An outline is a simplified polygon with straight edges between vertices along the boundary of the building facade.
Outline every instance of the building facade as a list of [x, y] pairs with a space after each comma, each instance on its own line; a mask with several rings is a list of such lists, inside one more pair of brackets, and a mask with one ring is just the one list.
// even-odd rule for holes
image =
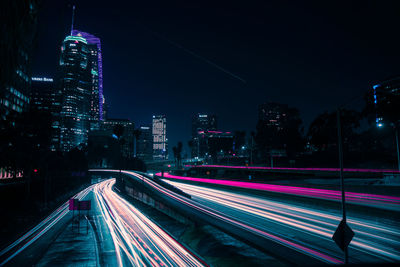
[[138, 129], [140, 134], [138, 136], [136, 140], [137, 153], [137, 157], [145, 161], [151, 161], [153, 158], [153, 144], [152, 127], [148, 126], [142, 126]]
[[168, 158], [168, 143], [166, 125], [166, 116], [164, 115], [156, 115], [158, 116], [153, 116], [152, 125], [153, 147], [153, 159], [156, 160], [167, 160]]
[[90, 129], [92, 130], [99, 129], [99, 121], [102, 121], [104, 113], [103, 106], [105, 101], [103, 94], [103, 75], [102, 60], [101, 39], [89, 33], [77, 30], [73, 30], [72, 33], [73, 36], [83, 37], [87, 42], [87, 47], [88, 51], [87, 55], [88, 59], [88, 68], [90, 69], [91, 83], [91, 90], [89, 112]]
[[61, 84], [62, 98], [61, 117], [60, 146], [62, 151], [69, 151], [76, 147], [87, 144], [89, 128], [90, 112], [90, 100], [92, 96], [92, 76], [89, 59], [90, 52], [85, 38], [77, 36], [67, 36], [64, 40], [61, 48], [60, 67], [62, 75], [60, 83]]
[[53, 78], [39, 77], [32, 77], [32, 81], [30, 99], [30, 108], [36, 110], [49, 112], [52, 117], [51, 128], [52, 126], [51, 141], [50, 148], [53, 152], [60, 149], [60, 124], [61, 102], [61, 92], [59, 88], [55, 85]]
[[[134, 156], [134, 132], [135, 128], [134, 127], [134, 123], [127, 119], [109, 119], [101, 121], [101, 130], [108, 132], [110, 136], [112, 136], [116, 139], [120, 139], [122, 144], [121, 151], [124, 158], [130, 158]], [[119, 129], [122, 133], [118, 133]], [[118, 134], [123, 134], [119, 137]]]
[[191, 145], [192, 143], [191, 152], [192, 158], [205, 157], [208, 152], [208, 148], [207, 141], [204, 134], [206, 132], [212, 131], [217, 132], [217, 119], [216, 115], [204, 114], [199, 114], [195, 115], [192, 119], [192, 140]]
[[266, 103], [259, 105], [258, 112], [258, 119], [265, 124], [270, 127], [274, 127], [278, 130], [281, 130], [282, 126], [282, 124], [286, 121], [287, 117], [288, 104], [284, 104], [269, 102], [270, 103]]
[[378, 127], [382, 127], [386, 124], [394, 124], [398, 126], [400, 119], [400, 77], [394, 77], [396, 78], [389, 79], [382, 82], [373, 86], [373, 93], [374, 101], [376, 116], [376, 123]]
[[31, 52], [36, 36], [37, 21], [38, 5], [36, 0], [28, 1], [0, 1], [0, 7], [2, 18], [2, 35], [0, 40], [0, 115], [4, 120], [10, 112], [16, 112], [20, 113], [27, 110], [29, 106], [29, 99], [31, 82], [30, 77], [30, 70]]

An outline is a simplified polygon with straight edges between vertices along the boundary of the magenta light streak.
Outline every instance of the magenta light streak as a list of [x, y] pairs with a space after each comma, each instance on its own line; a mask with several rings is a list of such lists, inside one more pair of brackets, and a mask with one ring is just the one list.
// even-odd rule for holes
[[[288, 194], [327, 199], [340, 200], [341, 196], [341, 192], [334, 190], [321, 189], [280, 185], [266, 184], [246, 182], [212, 179], [202, 178], [188, 177], [172, 175], [168, 173], [164, 173], [164, 177], [168, 178], [193, 181], [206, 183], [223, 185], [237, 187], [253, 189]], [[360, 193], [350, 192], [346, 192], [346, 200], [353, 202], [358, 202], [375, 204], [384, 202], [385, 203], [399, 205], [400, 203], [400, 197], [380, 195]], [[156, 175], [161, 176], [161, 173], [157, 173]]]
[[[260, 170], [284, 170], [305, 171], [334, 171], [336, 172], [340, 170], [339, 168], [298, 168], [270, 167], [264, 167], [248, 166], [250, 167], [244, 166], [236, 166], [216, 165], [185, 165], [185, 167], [190, 167], [197, 168], [201, 167], [206, 168], [224, 168], [239, 169]], [[389, 169], [370, 169], [348, 168], [344, 168], [345, 173], [346, 172], [360, 172], [381, 173], [400, 173], [400, 171], [399, 170]]]

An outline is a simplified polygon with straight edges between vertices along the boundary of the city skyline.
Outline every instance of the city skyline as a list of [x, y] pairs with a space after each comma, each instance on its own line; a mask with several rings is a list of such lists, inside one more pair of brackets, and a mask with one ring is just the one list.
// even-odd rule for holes
[[[299, 5], [287, 3], [266, 4], [259, 6], [248, 4], [240, 8], [234, 4], [226, 5], [222, 2], [212, 8], [206, 3], [201, 4], [177, 3], [151, 5], [144, 3], [132, 3], [122, 10], [117, 4], [111, 6], [100, 0], [95, 6], [88, 3], [79, 3], [76, 10], [75, 21], [76, 28], [92, 33], [102, 38], [104, 62], [104, 93], [110, 106], [110, 117], [131, 119], [138, 124], [147, 124], [153, 114], [166, 114], [169, 119], [169, 136], [171, 145], [181, 141], [186, 145], [191, 132], [190, 117], [198, 112], [218, 114], [221, 130], [253, 130], [257, 122], [257, 105], [269, 101], [286, 103], [300, 110], [306, 129], [317, 114], [327, 110], [332, 110], [355, 95], [359, 95], [371, 88], [373, 84], [399, 73], [395, 66], [400, 56], [397, 50], [399, 38], [391, 35], [390, 42], [380, 42], [378, 36], [387, 35], [394, 30], [394, 16], [390, 15], [396, 10], [397, 4], [378, 5], [371, 2], [354, 2], [345, 8], [339, 3], [326, 7], [322, 5]], [[38, 38], [46, 41], [41, 44], [35, 58], [33, 74], [53, 74], [52, 62], [63, 34], [68, 33], [71, 20], [71, 6], [66, 2], [49, 3], [42, 10], [42, 25], [52, 24], [44, 30], [39, 26]], [[186, 49], [209, 60], [243, 78], [246, 84], [187, 53]], [[183, 122], [181, 115], [182, 111], [188, 114]], [[207, 98], [211, 93], [216, 94], [212, 100]], [[54, 10], [60, 11], [60, 16], [56, 16]], [[129, 10], [133, 11], [131, 15], [124, 15]], [[182, 50], [170, 42], [180, 45]], [[344, 97], [348, 91], [352, 95]], [[160, 96], [150, 101], [154, 95]]]

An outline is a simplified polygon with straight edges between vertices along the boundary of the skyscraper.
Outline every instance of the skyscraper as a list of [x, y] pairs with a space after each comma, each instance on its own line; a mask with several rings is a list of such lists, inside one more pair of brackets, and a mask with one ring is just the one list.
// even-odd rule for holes
[[210, 131], [217, 131], [217, 119], [216, 115], [204, 114], [199, 114], [195, 115], [192, 119], [192, 144], [191, 151], [192, 157], [204, 157], [208, 150], [207, 139], [203, 137], [205, 136], [204, 133]]
[[80, 36], [67, 36], [64, 40], [61, 48], [60, 67], [62, 75], [60, 83], [62, 94], [61, 122], [60, 145], [62, 151], [68, 151], [75, 147], [87, 143], [89, 127], [90, 111], [90, 106], [92, 95], [92, 71], [89, 59], [90, 53], [86, 39]]
[[0, 115], [3, 119], [11, 112], [21, 112], [28, 109], [31, 80], [30, 79], [30, 68], [31, 52], [34, 42], [36, 34], [38, 8], [37, 1], [32, 0], [30, 1], [0, 1], [0, 5], [2, 26], [2, 35], [0, 41]]
[[91, 77], [91, 86], [90, 109], [90, 115], [89, 119], [91, 124], [91, 128], [98, 128], [98, 122], [103, 120], [103, 106], [104, 102], [103, 89], [103, 80], [102, 61], [102, 57], [101, 42], [99, 38], [89, 33], [84, 32], [77, 30], [73, 30], [71, 35], [82, 37], [87, 41], [88, 55], [88, 68], [90, 69]]
[[148, 161], [152, 160], [153, 158], [153, 143], [152, 128], [149, 126], [140, 126], [139, 129], [140, 133], [137, 139], [136, 138], [137, 150], [137, 157], [143, 160]]
[[168, 141], [166, 133], [166, 116], [164, 115], [156, 115], [158, 116], [153, 116], [152, 124], [153, 146], [153, 159], [156, 160], [164, 160], [168, 159]]
[[121, 127], [122, 132], [122, 136], [119, 137], [123, 140], [121, 150], [122, 154], [125, 158], [129, 158], [133, 157], [134, 151], [134, 122], [132, 122], [128, 119], [108, 119], [101, 122], [101, 130], [109, 132], [110, 136], [113, 136], [114, 138], [118, 138], [115, 134], [116, 127]]
[[59, 150], [60, 140], [60, 123], [61, 101], [61, 92], [55, 84], [52, 78], [40, 77], [32, 77], [31, 93], [30, 98], [30, 105], [31, 109], [42, 111], [46, 111], [50, 113], [52, 117], [51, 128], [52, 126], [51, 141], [50, 148], [52, 151]]
[[269, 102], [259, 105], [258, 113], [258, 119], [270, 127], [274, 127], [278, 130], [282, 129], [282, 125], [287, 119], [288, 104], [284, 104]]
[[192, 137], [198, 136], [197, 135], [199, 130], [200, 131], [216, 131], [217, 129], [217, 119], [216, 115], [205, 114], [201, 114], [199, 113], [194, 116], [192, 120]]

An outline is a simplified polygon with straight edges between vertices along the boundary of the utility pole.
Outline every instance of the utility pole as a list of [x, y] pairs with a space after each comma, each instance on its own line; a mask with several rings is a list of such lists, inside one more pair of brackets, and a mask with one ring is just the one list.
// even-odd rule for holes
[[[337, 110], [337, 124], [338, 138], [339, 158], [340, 171], [339, 173], [341, 184], [341, 190], [342, 210], [342, 220], [346, 225], [346, 220], [347, 220], [346, 216], [345, 195], [344, 183], [343, 168], [343, 145], [342, 141], [341, 120], [341, 111], [340, 106]], [[348, 264], [348, 248], [346, 245], [344, 248], [344, 256], [345, 264]]]
[[398, 170], [400, 173], [400, 158], [399, 143], [398, 130], [399, 132], [398, 127], [397, 125], [394, 126], [395, 132], [396, 143], [397, 155]]

